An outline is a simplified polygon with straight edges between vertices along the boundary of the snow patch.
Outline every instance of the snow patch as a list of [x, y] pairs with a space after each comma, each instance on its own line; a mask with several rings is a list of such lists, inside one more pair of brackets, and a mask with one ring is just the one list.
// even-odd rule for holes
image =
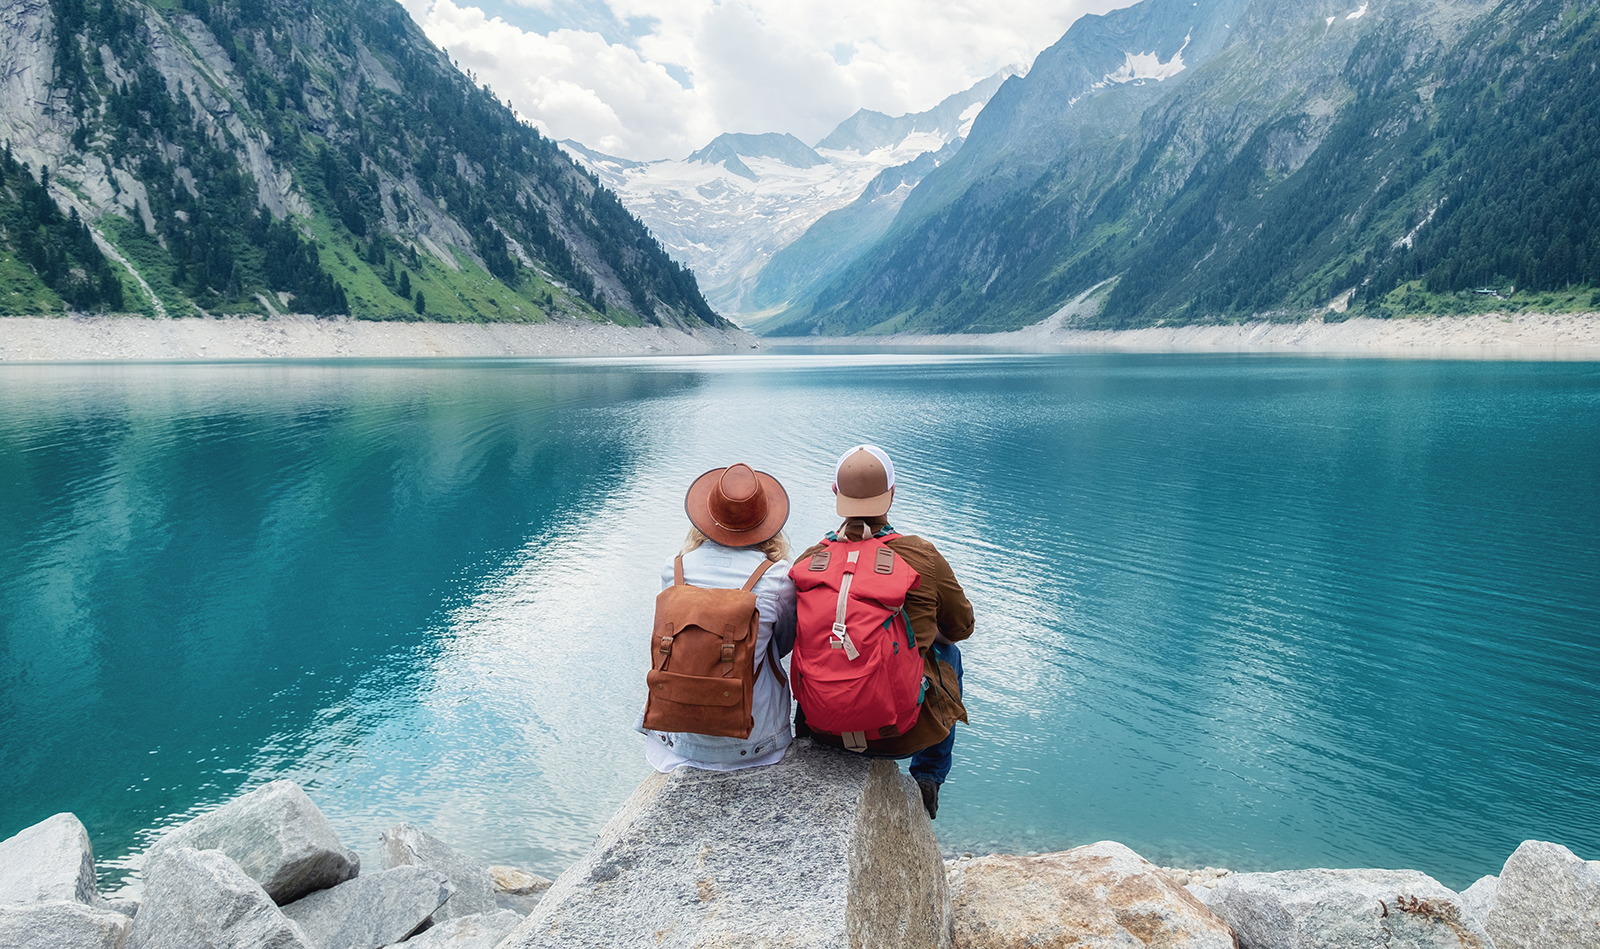
[[[1125, 61], [1118, 69], [1105, 75], [1101, 81], [1092, 85], [1090, 89], [1101, 89], [1109, 86], [1150, 80], [1163, 81], [1176, 75], [1186, 68], [1182, 56], [1191, 39], [1191, 35], [1186, 35], [1183, 45], [1168, 62], [1162, 64], [1156, 51], [1140, 53], [1125, 53]], [[1069, 105], [1076, 102], [1082, 96], [1069, 100]]]
[[1370, 4], [1368, 3], [1363, 3], [1359, 8], [1346, 16], [1346, 20], [1353, 20], [1361, 18], [1367, 11]]
[[962, 138], [967, 137], [977, 116], [982, 110], [986, 103], [976, 102], [968, 106], [959, 116], [959, 129], [957, 137]]

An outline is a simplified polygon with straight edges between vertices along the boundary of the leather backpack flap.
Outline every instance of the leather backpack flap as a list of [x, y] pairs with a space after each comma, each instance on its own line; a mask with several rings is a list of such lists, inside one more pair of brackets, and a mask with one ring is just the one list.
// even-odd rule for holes
[[724, 664], [721, 647], [726, 643], [734, 644], [736, 653], [752, 653], [759, 617], [755, 593], [740, 590], [677, 585], [665, 588], [657, 597], [654, 629], [657, 645], [652, 657], [652, 668], [659, 670], [665, 667], [689, 675], [724, 674], [726, 669], [711, 670], [711, 666]]

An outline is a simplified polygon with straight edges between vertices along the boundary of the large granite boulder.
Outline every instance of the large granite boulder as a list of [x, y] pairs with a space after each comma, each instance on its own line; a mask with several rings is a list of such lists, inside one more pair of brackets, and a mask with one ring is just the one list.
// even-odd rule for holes
[[70, 900], [54, 900], [20, 905], [0, 905], [0, 949], [124, 949], [134, 921], [121, 914]]
[[949, 895], [939, 848], [915, 786], [892, 761], [868, 759], [800, 740], [779, 764], [729, 773], [686, 768], [647, 778], [603, 830], [590, 853], [558, 878], [530, 916], [501, 945], [501, 949], [600, 947], [607, 949], [731, 946], [840, 947], [929, 949], [949, 946]]
[[1459, 900], [1463, 912], [1487, 929], [1487, 921], [1497, 902], [1499, 877], [1486, 875], [1475, 882], [1467, 889], [1460, 893]]
[[87, 831], [74, 814], [60, 813], [27, 828], [0, 844], [0, 904], [15, 904], [63, 900], [93, 905], [97, 900], [97, 888], [93, 855]]
[[450, 919], [405, 942], [405, 949], [496, 949], [500, 943], [525, 917], [521, 914], [508, 910], [498, 910], [492, 913], [478, 914]]
[[356, 878], [329, 889], [316, 892], [282, 908], [283, 914], [297, 923], [316, 949], [374, 949], [403, 941], [423, 926], [452, 895], [454, 888], [441, 873], [428, 867], [404, 866]]
[[1583, 861], [1562, 845], [1532, 840], [1523, 842], [1505, 864], [1498, 882], [1497, 894], [1486, 924], [1497, 949], [1552, 949], [1556, 947], [1600, 947], [1600, 861]]
[[410, 823], [400, 823], [380, 837], [387, 867], [418, 866], [429, 867], [440, 873], [455, 886], [455, 894], [434, 916], [436, 922], [455, 917], [495, 912], [499, 907], [496, 902], [494, 881], [490, 869]]
[[1388, 949], [1495, 949], [1482, 925], [1462, 910], [1456, 894], [1427, 875], [1413, 870], [1356, 870], [1314, 869], [1268, 873], [1235, 873], [1220, 880], [1206, 904], [1236, 931], [1241, 949], [1347, 949], [1370, 946]]
[[298, 925], [287, 919], [262, 887], [219, 850], [198, 851], [185, 847], [167, 847], [154, 854], [145, 869], [145, 895], [128, 941], [128, 949], [315, 949]]
[[162, 851], [174, 849], [221, 850], [279, 904], [287, 904], [311, 892], [335, 886], [359, 875], [359, 856], [342, 845], [330, 823], [300, 787], [292, 781], [282, 780], [268, 783], [170, 831], [151, 846], [146, 862], [153, 861]]
[[1156, 949], [1233, 949], [1237, 945], [1227, 924], [1203, 906], [1183, 885], [1122, 844], [1106, 841], [1064, 852], [1025, 857], [996, 855], [956, 862], [950, 874], [955, 949], [998, 949], [1067, 946], [1083, 949], [1135, 946]]

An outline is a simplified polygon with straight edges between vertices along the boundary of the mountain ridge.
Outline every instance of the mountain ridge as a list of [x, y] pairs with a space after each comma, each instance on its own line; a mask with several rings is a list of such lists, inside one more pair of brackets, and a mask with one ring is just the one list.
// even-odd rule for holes
[[[0, 13], [7, 69], [0, 138], [62, 210], [83, 223], [117, 274], [127, 307], [154, 315], [297, 312], [394, 319], [539, 321], [554, 318], [722, 327], [728, 324], [706, 304], [691, 274], [671, 258], [617, 199], [487, 91], [456, 70], [398, 5], [377, 0], [278, 0], [17, 0]], [[0, 233], [0, 312], [59, 312], [69, 304], [37, 268], [20, 261], [17, 228]], [[0, 210], [23, 207], [25, 189], [16, 177], [0, 195]]]
[[[1024, 82], [1007, 82], [980, 115], [960, 153], [911, 192], [892, 227], [847, 270], [762, 326], [779, 335], [1013, 330], [1042, 320], [1089, 287], [1111, 280], [1104, 306], [1081, 326], [1124, 327], [1367, 314], [1476, 312], [1515, 289], [1541, 294], [1539, 306], [1575, 307], [1600, 280], [1600, 248], [1591, 227], [1600, 150], [1582, 130], [1595, 123], [1600, 90], [1592, 65], [1600, 36], [1593, 6], [1540, 0], [1385, 0], [1291, 5], [1255, 0], [1225, 20], [1230, 36], [1213, 54], [1164, 82], [1109, 90], [1049, 114], [1049, 126], [1071, 111], [1125, 103], [1112, 114], [1078, 116], [1074, 139], [1043, 163], [1008, 160], [1005, 116], [1026, 115], [1025, 92], [1058, 81], [1043, 53]], [[1056, 94], [1034, 96], [1035, 111], [1069, 99]], [[1009, 125], [1043, 140], [1038, 122]]]
[[1003, 81], [1022, 70], [1009, 66], [972, 87], [945, 98], [931, 109], [893, 118], [862, 109], [845, 120], [813, 150], [792, 135], [725, 133], [682, 160], [637, 161], [609, 156], [575, 142], [566, 144], [573, 156], [623, 199], [665, 246], [693, 268], [713, 306], [749, 321], [775, 294], [786, 303], [785, 280], [816, 281], [815, 266], [835, 268], [850, 260], [862, 237], [875, 235], [904, 195], [883, 202], [880, 195], [869, 196], [853, 214], [873, 230], [862, 232], [849, 225], [852, 242], [839, 253], [795, 252], [796, 267], [762, 287], [762, 274], [773, 259], [824, 217], [861, 200], [881, 174], [897, 180], [896, 188], [911, 174], [917, 178], [956, 152], [976, 110]]

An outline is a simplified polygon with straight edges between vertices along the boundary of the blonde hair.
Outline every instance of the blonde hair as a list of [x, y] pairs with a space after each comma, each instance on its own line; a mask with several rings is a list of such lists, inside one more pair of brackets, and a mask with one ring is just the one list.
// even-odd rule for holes
[[[790, 546], [784, 534], [781, 531], [762, 543], [750, 546], [761, 551], [768, 560], [776, 562], [788, 560], [790, 556]], [[680, 553], [687, 553], [698, 548], [709, 539], [702, 531], [695, 527], [691, 527]]]

